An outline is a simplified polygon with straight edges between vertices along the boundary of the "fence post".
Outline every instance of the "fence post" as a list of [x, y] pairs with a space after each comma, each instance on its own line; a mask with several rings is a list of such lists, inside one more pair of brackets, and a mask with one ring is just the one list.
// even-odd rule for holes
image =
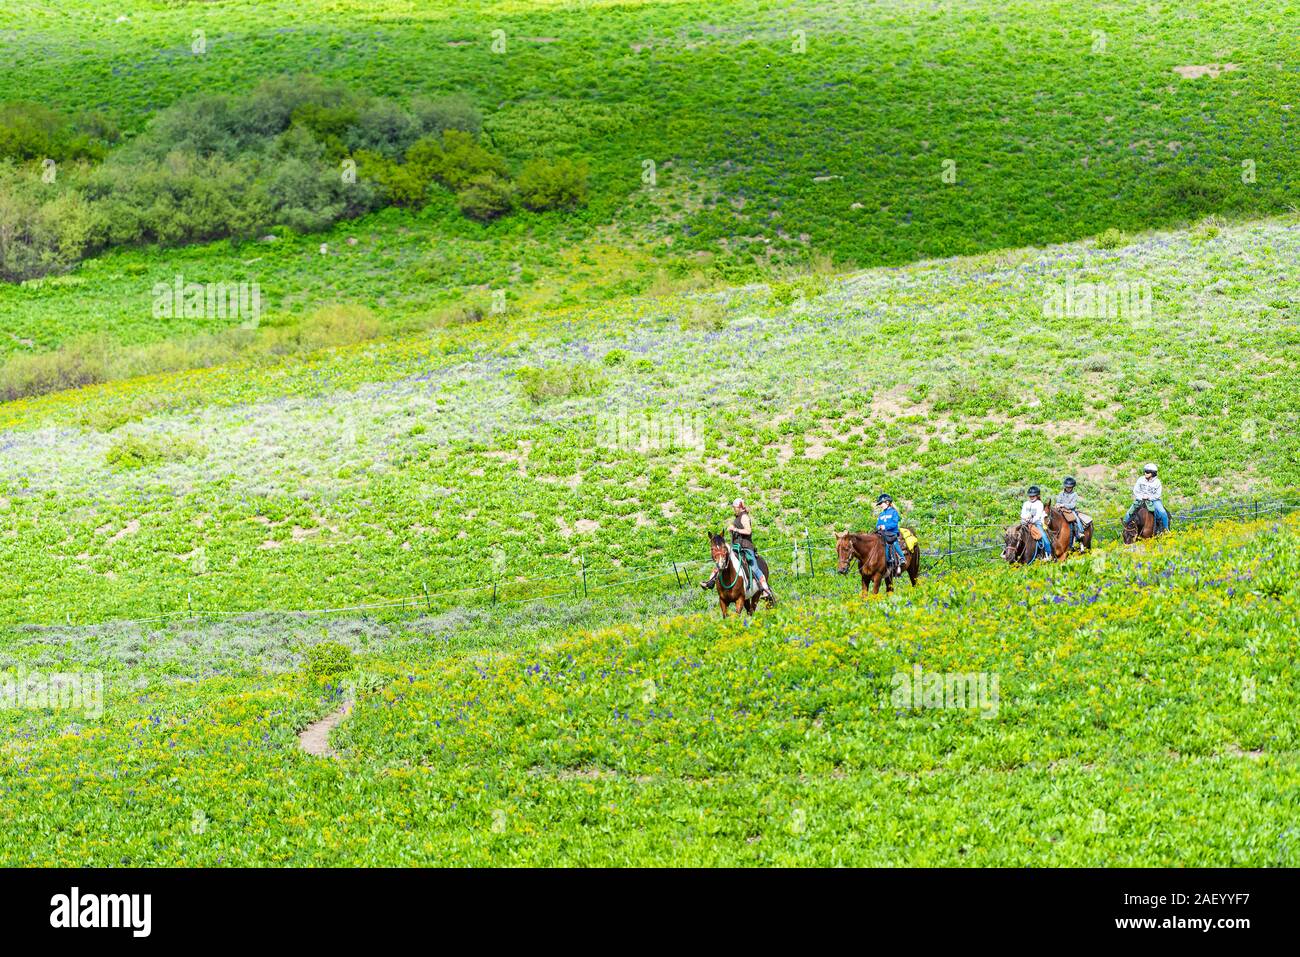
[[953, 517], [951, 511], [948, 518], [948, 539], [947, 558], [951, 563], [951, 559], [953, 551], [952, 545], [953, 525]]
[[497, 602], [497, 583], [495, 578], [492, 585], [492, 603], [495, 605]]
[[428, 613], [432, 614], [431, 600], [430, 593], [426, 582], [421, 582], [426, 600], [426, 606]]
[[582, 581], [583, 597], [587, 598], [587, 579], [585, 567], [585, 556], [580, 556], [581, 567], [582, 571]]
[[682, 584], [680, 574], [678, 570], [677, 563], [673, 560], [672, 565], [677, 583], [678, 587], [680, 588]]

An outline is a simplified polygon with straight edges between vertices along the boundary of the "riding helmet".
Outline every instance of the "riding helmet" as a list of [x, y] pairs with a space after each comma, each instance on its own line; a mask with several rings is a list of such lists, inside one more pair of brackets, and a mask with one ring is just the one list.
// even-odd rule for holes
[[877, 497], [876, 504], [879, 505], [885, 503], [892, 503], [892, 496], [886, 493], [883, 493]]
[[1076, 480], [1072, 477], [1065, 477], [1063, 484], [1064, 489], [1071, 489], [1077, 486]]
[[1027, 489], [1027, 494], [1031, 496], [1037, 496], [1041, 494], [1040, 487], [1036, 485], [1032, 485]]
[[1143, 470], [1146, 473], [1156, 474], [1158, 471], [1157, 464], [1149, 462], [1144, 465]]

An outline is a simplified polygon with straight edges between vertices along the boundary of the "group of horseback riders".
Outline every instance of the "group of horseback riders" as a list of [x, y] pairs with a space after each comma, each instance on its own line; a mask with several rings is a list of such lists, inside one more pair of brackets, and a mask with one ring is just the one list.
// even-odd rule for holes
[[[1019, 525], [1008, 530], [1005, 556], [1009, 561], [1028, 562], [1040, 558], [1058, 559], [1073, 549], [1087, 550], [1091, 543], [1091, 518], [1080, 511], [1076, 479], [1066, 476], [1061, 492], [1053, 502], [1042, 503], [1040, 487], [1032, 484], [1027, 491], [1027, 499], [1022, 506]], [[1163, 490], [1156, 463], [1147, 462], [1134, 486], [1132, 504], [1122, 519], [1124, 542], [1129, 543], [1139, 537], [1149, 537], [1169, 530], [1170, 520], [1162, 500]], [[1139, 514], [1143, 509], [1151, 515], [1151, 528], [1144, 533], [1138, 522]], [[1065, 524], [1059, 531], [1056, 522], [1058, 514]]]
[[[1043, 503], [1039, 486], [1031, 485], [1021, 509], [1020, 523], [1007, 531], [1004, 559], [1024, 565], [1037, 559], [1061, 559], [1071, 550], [1091, 548], [1092, 519], [1080, 510], [1076, 479], [1066, 476], [1056, 500]], [[873, 582], [878, 594], [881, 581], [892, 591], [892, 579], [906, 571], [915, 585], [919, 565], [916, 538], [901, 525], [901, 517], [890, 495], [883, 492], [875, 501], [876, 520], [874, 533], [845, 533], [837, 535], [838, 571], [843, 575], [856, 557], [863, 579], [863, 594]], [[758, 600], [776, 602], [769, 584], [767, 564], [757, 553], [753, 541], [754, 525], [744, 500], [737, 498], [732, 504], [734, 516], [723, 531], [730, 535], [730, 547], [721, 535], [710, 535], [715, 570], [700, 586], [706, 590], [717, 588], [724, 616], [729, 606], [752, 612]], [[1167, 532], [1171, 521], [1162, 501], [1162, 485], [1156, 463], [1146, 463], [1133, 488], [1133, 503], [1123, 518], [1124, 542]], [[1138, 518], [1149, 514], [1149, 526], [1144, 529]]]

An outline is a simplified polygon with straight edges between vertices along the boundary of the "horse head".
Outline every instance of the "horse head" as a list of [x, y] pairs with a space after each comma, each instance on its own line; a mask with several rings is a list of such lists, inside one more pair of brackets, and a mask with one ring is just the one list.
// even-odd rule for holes
[[837, 573], [842, 574], [847, 574], [856, 552], [854, 537], [850, 532], [846, 531], [845, 533], [836, 535], [837, 543]]
[[711, 550], [711, 556], [715, 566], [719, 569], [725, 568], [729, 560], [730, 551], [722, 534], [710, 533], [709, 537]]
[[1137, 540], [1141, 525], [1141, 519], [1142, 509], [1135, 511], [1133, 517], [1127, 522], [1122, 524], [1122, 540], [1125, 545], [1133, 544]]
[[1017, 559], [1023, 537], [1027, 530], [1023, 523], [1008, 528], [1005, 533], [1003, 556], [1004, 560], [1013, 564]]

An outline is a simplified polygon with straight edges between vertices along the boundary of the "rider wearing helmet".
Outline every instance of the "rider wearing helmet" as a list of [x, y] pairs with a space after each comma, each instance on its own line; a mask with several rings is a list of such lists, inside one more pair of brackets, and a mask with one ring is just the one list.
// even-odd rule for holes
[[[732, 521], [725, 530], [730, 533], [732, 547], [748, 565], [757, 584], [759, 597], [773, 598], [765, 577], [760, 568], [752, 539], [753, 530], [752, 521], [743, 499], [738, 498], [733, 502], [734, 516]], [[700, 585], [706, 590], [712, 587], [719, 574], [716, 568], [712, 576]]]
[[1044, 528], [1045, 508], [1040, 498], [1041, 490], [1037, 485], [1031, 485], [1027, 490], [1027, 501], [1022, 505], [1021, 518], [1021, 523], [1028, 523], [1037, 527], [1040, 533], [1040, 537], [1037, 541], [1037, 550], [1045, 556], [1047, 555], [1047, 536]]
[[1159, 532], [1167, 531], [1169, 527], [1169, 516], [1162, 502], [1162, 483], [1158, 477], [1158, 468], [1155, 463], [1147, 462], [1143, 468], [1143, 474], [1136, 482], [1133, 489], [1134, 501], [1124, 518], [1122, 523], [1127, 524], [1144, 501], [1149, 501], [1156, 518]]
[[1079, 501], [1076, 489], [1076, 479], [1068, 476], [1064, 479], [1062, 492], [1057, 497], [1056, 504], [1063, 509], [1069, 510], [1074, 516], [1073, 522], [1076, 543], [1084, 537], [1084, 525], [1082, 517], [1079, 512]]
[[883, 492], [877, 499], [875, 504], [878, 512], [876, 526], [876, 532], [880, 534], [886, 546], [887, 557], [896, 568], [902, 568], [906, 562], [906, 556], [899, 535], [901, 516], [893, 504], [892, 496]]

